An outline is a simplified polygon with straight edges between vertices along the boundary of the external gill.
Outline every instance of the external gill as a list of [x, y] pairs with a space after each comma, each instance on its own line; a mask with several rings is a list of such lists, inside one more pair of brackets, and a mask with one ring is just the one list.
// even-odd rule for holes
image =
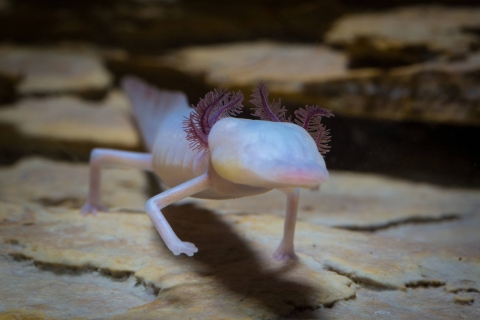
[[208, 93], [199, 102], [191, 113], [189, 118], [185, 118], [183, 124], [184, 130], [187, 134], [187, 140], [190, 141], [190, 147], [194, 150], [208, 151], [208, 136], [214, 124], [219, 120], [225, 117], [234, 116], [241, 112], [243, 97], [242, 92], [232, 93], [222, 89], [216, 89]]
[[295, 115], [297, 119], [294, 120], [296, 124], [303, 127], [306, 131], [310, 133], [315, 142], [320, 153], [324, 155], [328, 152], [330, 148], [328, 144], [331, 138], [330, 133], [321, 123], [322, 116], [328, 118], [334, 116], [330, 110], [325, 109], [318, 106], [307, 106], [295, 111]]
[[253, 92], [250, 102], [256, 106], [252, 115], [258, 117], [262, 120], [277, 122], [283, 122], [290, 121], [290, 119], [286, 119], [285, 115], [286, 111], [285, 107], [281, 107], [281, 100], [275, 101], [275, 100], [270, 104], [268, 101], [268, 92], [266, 84], [262, 81]]
[[294, 112], [296, 118], [293, 122], [290, 117], [286, 119], [286, 108], [281, 106], [281, 102], [280, 100], [269, 103], [268, 100], [268, 92], [266, 84], [262, 81], [253, 92], [251, 101], [255, 106], [253, 115], [260, 118], [262, 120], [277, 122], [292, 122], [304, 128], [311, 135], [315, 142], [320, 153], [324, 155], [328, 152], [330, 148], [328, 144], [331, 138], [330, 133], [320, 122], [321, 122], [322, 117], [330, 117], [334, 116], [330, 110], [324, 109], [318, 106], [306, 106]]

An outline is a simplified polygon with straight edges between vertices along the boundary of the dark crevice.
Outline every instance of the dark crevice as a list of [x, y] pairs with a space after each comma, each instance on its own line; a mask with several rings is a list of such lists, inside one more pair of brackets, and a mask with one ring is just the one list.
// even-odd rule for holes
[[398, 288], [393, 286], [387, 285], [384, 284], [368, 278], [350, 274], [339, 270], [331, 266], [327, 265], [325, 265], [325, 269], [329, 271], [333, 272], [339, 275], [346, 277], [356, 284], [364, 288], [369, 289], [374, 291], [397, 290]]
[[460, 214], [448, 214], [438, 217], [409, 217], [402, 219], [394, 221], [389, 221], [382, 224], [371, 226], [338, 226], [334, 226], [334, 228], [343, 229], [351, 231], [372, 232], [383, 230], [402, 225], [413, 224], [418, 224], [435, 223], [449, 221], [459, 220], [462, 218]]
[[42, 271], [50, 272], [59, 275], [65, 275], [76, 276], [88, 273], [97, 273], [102, 276], [110, 279], [113, 281], [118, 281], [122, 282], [133, 276], [136, 280], [136, 286], [142, 285], [148, 292], [156, 296], [157, 296], [161, 288], [157, 287], [154, 283], [147, 283], [143, 278], [135, 276], [135, 272], [130, 270], [113, 270], [106, 268], [97, 267], [92, 265], [86, 265], [78, 266], [54, 263], [36, 260], [33, 258], [18, 252], [14, 252], [7, 254], [16, 261], [20, 262], [27, 261], [32, 263], [37, 268]]
[[411, 282], [407, 284], [406, 285], [407, 288], [428, 288], [433, 287], [435, 288], [440, 287], [445, 285], [445, 281], [435, 280], [436, 279], [431, 279], [429, 280], [420, 280], [415, 282]]
[[71, 197], [67, 197], [59, 199], [53, 199], [45, 197], [37, 199], [35, 201], [43, 206], [64, 207], [74, 209], [80, 208], [84, 203], [86, 199], [82, 199]]

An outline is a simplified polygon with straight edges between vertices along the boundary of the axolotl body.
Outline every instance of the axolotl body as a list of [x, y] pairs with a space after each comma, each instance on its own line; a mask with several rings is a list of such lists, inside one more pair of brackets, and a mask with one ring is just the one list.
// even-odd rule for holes
[[146, 201], [145, 210], [168, 248], [176, 255], [183, 253], [190, 256], [198, 251], [194, 244], [182, 241], [178, 238], [160, 210], [170, 204], [189, 196], [213, 199], [229, 199], [257, 195], [277, 188], [288, 196], [283, 239], [274, 254], [274, 259], [286, 261], [295, 257], [294, 246], [294, 235], [300, 188], [314, 189], [328, 179], [328, 172], [321, 153], [328, 151], [329, 132], [320, 123], [321, 117], [329, 117], [333, 115], [330, 111], [316, 106], [309, 106], [296, 112], [296, 124], [285, 117], [285, 108], [280, 106], [280, 101], [269, 103], [266, 85], [262, 81], [253, 94], [251, 100], [257, 108], [254, 114], [262, 120], [252, 120], [231, 117], [239, 113], [242, 107], [243, 95], [219, 89], [207, 94], [194, 109], [190, 108], [186, 97], [183, 93], [157, 89], [134, 77], [127, 77], [122, 82], [122, 87], [131, 100], [134, 115], [149, 153], [143, 153], [104, 149], [94, 149], [91, 154], [90, 165], [90, 186], [87, 203], [81, 210], [83, 215], [107, 210], [100, 204], [100, 168], [105, 165], [128, 166], [154, 172], [169, 189]]

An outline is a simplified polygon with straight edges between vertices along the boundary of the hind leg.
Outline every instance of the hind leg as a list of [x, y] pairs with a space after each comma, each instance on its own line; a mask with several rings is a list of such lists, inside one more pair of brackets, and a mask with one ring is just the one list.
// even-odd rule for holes
[[130, 152], [118, 150], [97, 148], [92, 150], [90, 158], [90, 181], [87, 202], [81, 209], [81, 214], [84, 215], [91, 213], [95, 215], [99, 211], [109, 211], [101, 204], [100, 197], [100, 184], [101, 176], [100, 171], [102, 166], [120, 166], [137, 168], [143, 170], [152, 171], [152, 158], [151, 154], [147, 153]]

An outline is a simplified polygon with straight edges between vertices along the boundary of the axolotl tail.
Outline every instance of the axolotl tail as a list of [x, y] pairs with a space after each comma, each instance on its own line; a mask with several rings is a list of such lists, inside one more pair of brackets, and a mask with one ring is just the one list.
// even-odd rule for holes
[[189, 108], [186, 96], [180, 92], [158, 89], [141, 80], [133, 76], [125, 76], [121, 82], [121, 87], [128, 96], [131, 102], [134, 116], [141, 133], [144, 142], [149, 151], [152, 151], [156, 135], [166, 114], [170, 112], [174, 112], [179, 109]]

